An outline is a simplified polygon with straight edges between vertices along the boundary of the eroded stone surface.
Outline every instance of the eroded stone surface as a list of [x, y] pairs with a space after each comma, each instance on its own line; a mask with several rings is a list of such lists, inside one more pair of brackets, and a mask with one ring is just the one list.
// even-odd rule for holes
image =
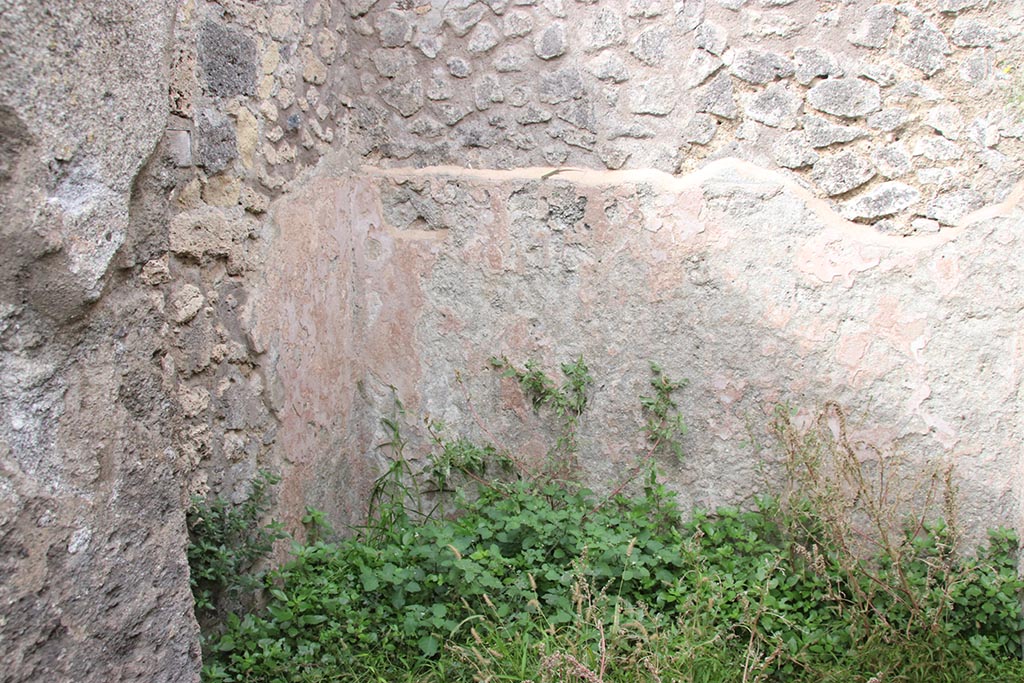
[[[310, 421], [325, 426], [356, 404], [340, 390], [362, 377], [371, 397], [362, 419], [387, 408], [386, 377], [399, 377], [405, 407], [457, 424], [473, 423], [455, 381], [464, 382], [475, 412], [525, 457], [544, 457], [531, 411], [518, 391], [480, 368], [491, 355], [537, 359], [547, 367], [582, 353], [596, 377], [616, 377], [596, 391], [581, 432], [584, 476], [601, 491], [614, 487], [630, 456], [629, 408], [647, 380], [647, 362], [654, 358], [672, 375], [691, 380], [679, 401], [690, 425], [683, 464], [662, 463], [659, 469], [686, 504], [714, 505], [742, 499], [752, 488], [751, 470], [773, 462], [742, 447], [751, 437], [751, 416], [767, 416], [779, 400], [808, 411], [827, 397], [849, 406], [869, 406], [858, 413], [858, 435], [894, 443], [912, 457], [957, 462], [964, 509], [977, 518], [1015, 520], [1020, 513], [1012, 482], [1017, 452], [996, 448], [984, 463], [963, 454], [1018, 439], [1021, 425], [996, 416], [1014, 404], [1020, 378], [1003, 371], [972, 379], [970, 370], [991, 353], [1008, 353], [1017, 332], [1014, 289], [1023, 261], [991, 249], [992, 243], [1015, 252], [1024, 245], [1013, 234], [1021, 215], [989, 219], [946, 237], [922, 223], [922, 236], [901, 238], [845, 222], [780, 176], [723, 161], [698, 177], [674, 179], [665, 174], [625, 172], [504, 173], [438, 169], [338, 179], [316, 189], [317, 196], [358, 197], [342, 233], [333, 219], [337, 206], [315, 215], [301, 198], [280, 207], [279, 220], [357, 251], [356, 266], [341, 278], [370, 284], [345, 305], [372, 312], [358, 335], [344, 327], [328, 295], [303, 315], [345, 339], [323, 365], [355, 369], [350, 379], [310, 386], [309, 355], [319, 353], [294, 325], [281, 327], [280, 335], [300, 342], [278, 365], [297, 411], [288, 439], [308, 439]], [[281, 263], [283, 280], [300, 289], [318, 282], [317, 263], [298, 250]], [[883, 215], [914, 198], [914, 188], [883, 183], [870, 216]], [[403, 213], [397, 224], [373, 211], [398, 196], [401, 204], [437, 207]], [[379, 467], [371, 448], [358, 465], [367, 478]], [[438, 210], [446, 215], [415, 230], [401, 229]], [[263, 312], [264, 325], [291, 319], [270, 309]], [[368, 423], [365, 444], [381, 436]], [[299, 397], [317, 395], [314, 412]], [[277, 307], [296, 300], [276, 293]], [[976, 295], [993, 287], [1000, 293], [991, 298]], [[443, 232], [426, 229], [434, 221], [444, 225]], [[796, 303], [787, 292], [804, 292]]]

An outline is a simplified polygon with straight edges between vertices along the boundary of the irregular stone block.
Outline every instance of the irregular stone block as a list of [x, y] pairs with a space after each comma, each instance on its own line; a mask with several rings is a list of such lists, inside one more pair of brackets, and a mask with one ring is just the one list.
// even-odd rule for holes
[[491, 104], [496, 103], [504, 102], [504, 93], [499, 80], [494, 74], [486, 74], [475, 83], [473, 89], [474, 102], [478, 110], [483, 111], [489, 108]]
[[496, 15], [501, 16], [506, 11], [509, 5], [509, 0], [480, 0], [486, 4]]
[[773, 83], [753, 97], [748, 103], [745, 109], [747, 117], [771, 127], [794, 128], [796, 124], [796, 118], [802, 106], [803, 98], [784, 84], [778, 83]]
[[626, 12], [629, 17], [651, 18], [662, 15], [665, 11], [666, 0], [629, 0]]
[[542, 74], [538, 91], [538, 98], [542, 103], [557, 104], [573, 99], [577, 99], [583, 96], [585, 92], [582, 78], [578, 70], [573, 67], [565, 67], [553, 72]]
[[946, 56], [952, 51], [945, 36], [938, 27], [923, 15], [914, 10], [911, 14], [912, 29], [904, 38], [897, 53], [899, 59], [909, 66], [917, 69], [928, 76], [932, 76], [945, 67]]
[[380, 0], [344, 0], [344, 5], [351, 17], [359, 17], [364, 15], [377, 4]]
[[[190, 167], [192, 163], [191, 135], [189, 131], [185, 130], [168, 130], [166, 134], [166, 145], [169, 156], [175, 165], [179, 167]], [[4, 174], [0, 168], [0, 181], [5, 180]], [[0, 165], [4, 162], [0, 160]]]
[[674, 5], [676, 26], [685, 33], [693, 30], [703, 21], [705, 9], [705, 0], [675, 0]]
[[859, 118], [878, 110], [881, 103], [881, 97], [878, 85], [854, 78], [839, 78], [822, 81], [807, 92], [807, 104], [820, 111], [846, 118]]
[[990, 47], [1004, 39], [1003, 33], [996, 28], [972, 18], [960, 16], [955, 21], [951, 31], [952, 42], [959, 47]]
[[562, 105], [559, 109], [556, 115], [560, 120], [575, 127], [584, 129], [593, 133], [597, 133], [597, 117], [594, 116], [594, 103], [587, 99], [575, 99]]
[[468, 61], [460, 57], [450, 57], [447, 63], [449, 73], [456, 78], [466, 78], [472, 74], [472, 66]]
[[622, 168], [630, 156], [630, 152], [620, 146], [606, 143], [598, 146], [595, 150], [598, 156], [608, 169], [615, 170]]
[[929, 111], [924, 121], [926, 125], [932, 128], [946, 138], [950, 140], [957, 140], [963, 127], [963, 119], [958, 109], [952, 105], [947, 104], [935, 107]]
[[872, 220], [895, 214], [910, 208], [920, 199], [920, 193], [917, 189], [900, 182], [885, 182], [857, 197], [841, 205], [841, 212], [844, 217], [850, 220]]
[[658, 66], [665, 60], [667, 45], [670, 35], [667, 28], [660, 26], [655, 26], [642, 31], [634, 41], [630, 49], [630, 54], [647, 66]]
[[668, 76], [650, 78], [630, 89], [628, 97], [628, 105], [631, 112], [637, 114], [645, 114], [657, 116], [665, 116], [673, 111], [679, 98], [679, 94], [673, 78]]
[[429, 100], [436, 101], [441, 101], [450, 99], [454, 93], [451, 85], [443, 72], [435, 71], [428, 80], [425, 90], [425, 95]]
[[886, 132], [890, 132], [898, 129], [906, 125], [910, 119], [910, 114], [906, 109], [898, 108], [880, 110], [868, 116], [867, 123], [869, 128]]
[[686, 64], [683, 77], [685, 86], [691, 88], [701, 85], [703, 83], [720, 69], [723, 63], [721, 59], [702, 49], [696, 49], [690, 55]]
[[311, 84], [318, 85], [322, 84], [326, 81], [327, 73], [327, 68], [323, 61], [319, 59], [314, 51], [309, 48], [303, 48], [302, 53], [302, 64], [303, 68], [302, 75], [304, 81]]
[[693, 99], [696, 111], [711, 114], [729, 119], [734, 119], [739, 112], [735, 101], [734, 90], [730, 76], [723, 72], [711, 80], [707, 85], [693, 91]]
[[459, 127], [456, 132], [456, 137], [462, 146], [472, 148], [481, 148], [486, 149], [492, 147], [502, 139], [502, 131], [484, 124], [476, 123], [472, 123]]
[[492, 63], [495, 70], [499, 73], [503, 73], [520, 72], [524, 70], [529, 61], [529, 57], [523, 49], [517, 46], [510, 46], [502, 49], [497, 55]]
[[774, 80], [791, 76], [796, 72], [793, 62], [782, 54], [746, 48], [733, 50], [731, 63], [729, 67], [730, 73], [744, 81], [755, 84], [764, 84]]
[[515, 119], [519, 124], [526, 125], [530, 125], [540, 123], [544, 123], [551, 120], [553, 116], [551, 112], [531, 104], [527, 104], [516, 113]]
[[795, 71], [795, 77], [798, 83], [805, 85], [809, 84], [815, 77], [829, 77], [836, 78], [845, 74], [834, 55], [829, 52], [817, 48], [799, 47], [794, 51]]
[[533, 46], [535, 54], [543, 60], [551, 60], [564, 54], [567, 48], [567, 40], [565, 26], [563, 22], [556, 22], [548, 26], [535, 37]]
[[727, 29], [717, 24], [711, 22], [705, 21], [695, 30], [694, 37], [694, 46], [703, 49], [712, 54], [720, 57], [727, 47], [728, 34]]
[[718, 128], [718, 122], [716, 118], [708, 114], [698, 113], [689, 121], [683, 130], [682, 137], [685, 142], [694, 144], [705, 145], [709, 143], [714, 137]]
[[838, 125], [819, 116], [811, 115], [805, 115], [799, 119], [807, 141], [814, 149], [848, 142], [867, 136], [867, 131], [859, 127]]
[[623, 60], [616, 53], [608, 53], [587, 62], [586, 67], [587, 71], [596, 78], [603, 81], [611, 81], [615, 83], [620, 83], [629, 80], [630, 74]]
[[771, 151], [772, 157], [778, 165], [785, 168], [795, 169], [813, 165], [820, 157], [809, 144], [802, 132], [790, 132], [779, 137], [773, 145]]
[[857, 65], [852, 75], [861, 76], [876, 83], [882, 87], [889, 87], [896, 83], [898, 78], [898, 72], [889, 63], [879, 63], [868, 61], [861, 61]]
[[202, 110], [196, 118], [195, 164], [205, 167], [209, 173], [216, 173], [226, 168], [229, 162], [237, 157], [237, 143], [235, 129], [231, 121], [226, 115], [215, 109], [207, 108]]
[[949, 161], [958, 159], [962, 157], [963, 153], [962, 149], [957, 145], [951, 141], [941, 137], [932, 135], [918, 139], [914, 146], [913, 151], [913, 156], [923, 156], [932, 161]]
[[778, 39], [787, 40], [796, 35], [806, 27], [806, 23], [799, 14], [795, 14], [776, 12], [762, 12], [750, 11], [743, 15], [744, 21], [743, 35], [755, 42], [765, 39]]
[[875, 176], [875, 171], [870, 162], [866, 159], [850, 152], [846, 152], [833, 156], [823, 157], [815, 163], [811, 175], [812, 180], [829, 196], [833, 196], [843, 194], [863, 185]]
[[952, 189], [960, 183], [960, 174], [957, 169], [948, 167], [930, 167], [918, 170], [916, 176], [918, 184], [923, 185], [932, 185], [943, 191]]
[[594, 51], [624, 43], [626, 35], [622, 16], [617, 11], [603, 6], [595, 15], [589, 25], [589, 29], [584, 38], [585, 50]]
[[938, 0], [938, 8], [941, 12], [954, 14], [966, 9], [969, 9], [980, 6], [987, 6], [991, 0]]
[[199, 288], [191, 284], [185, 284], [176, 291], [171, 300], [174, 321], [178, 324], [184, 324], [191, 320], [202, 308], [205, 303], [205, 300]]
[[370, 52], [370, 59], [378, 74], [386, 78], [394, 78], [400, 74], [410, 72], [415, 66], [415, 61], [410, 52], [403, 50], [379, 48]]
[[476, 24], [481, 21], [486, 11], [482, 5], [478, 4], [474, 4], [464, 8], [450, 7], [445, 10], [444, 17], [445, 22], [457, 37], [462, 37], [468, 34]]
[[382, 100], [387, 104], [398, 111], [404, 117], [410, 117], [424, 107], [425, 97], [422, 81], [418, 79], [396, 79], [391, 81], [383, 88], [379, 92]]
[[927, 205], [925, 213], [927, 217], [936, 220], [943, 225], [955, 225], [965, 216], [972, 212], [981, 208], [986, 204], [981, 194], [972, 189], [962, 189], [954, 191], [942, 193], [938, 195]]
[[897, 142], [885, 146], [873, 154], [873, 162], [880, 175], [890, 180], [896, 178], [901, 177], [910, 171], [912, 166], [912, 158], [909, 152], [902, 143]]
[[463, 104], [454, 104], [442, 103], [435, 106], [435, 110], [440, 120], [449, 126], [454, 126], [471, 113], [473, 112], [473, 108]]
[[532, 15], [521, 11], [512, 11], [505, 15], [503, 22], [503, 33], [508, 38], [514, 38], [528, 35], [534, 29], [534, 21]]
[[500, 42], [501, 38], [496, 28], [489, 22], [481, 22], [473, 28], [467, 48], [468, 52], [472, 54], [479, 54], [487, 52], [494, 48]]
[[886, 46], [894, 28], [896, 20], [896, 7], [888, 4], [880, 4], [872, 7], [865, 12], [864, 16], [853, 32], [848, 35], [847, 39], [852, 43], [859, 46], [878, 49]]
[[981, 84], [989, 80], [993, 74], [993, 70], [988, 56], [982, 51], [975, 51], [975, 53], [968, 56], [960, 63], [958, 71], [960, 78], [965, 82], [976, 85]]
[[384, 48], [396, 48], [405, 46], [412, 39], [413, 31], [413, 26], [407, 18], [406, 13], [393, 10], [388, 10], [376, 16], [374, 23], [380, 43]]
[[205, 21], [200, 26], [197, 38], [197, 52], [199, 69], [207, 89], [213, 95], [219, 97], [230, 97], [238, 95], [251, 95], [255, 93], [257, 72], [257, 54], [255, 42], [242, 32], [221, 25], [212, 21]]

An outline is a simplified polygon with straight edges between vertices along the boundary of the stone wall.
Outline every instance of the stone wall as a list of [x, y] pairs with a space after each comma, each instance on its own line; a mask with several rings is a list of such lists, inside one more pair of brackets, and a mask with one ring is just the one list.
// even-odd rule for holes
[[[278, 515], [295, 529], [306, 505], [320, 506], [337, 525], [362, 521], [368, 489], [385, 464], [378, 418], [392, 409], [393, 389], [410, 410], [474, 430], [464, 391], [494, 426], [527, 436], [537, 425], [515, 389], [481, 367], [492, 353], [555, 363], [583, 352], [599, 380], [585, 434], [587, 476], [599, 487], [611, 481], [637, 445], [635, 397], [645, 384], [648, 359], [691, 381], [682, 402], [690, 430], [683, 464], [663, 466], [686, 503], [736, 502], [748, 496], [774, 455], [758, 430], [780, 400], [809, 412], [826, 399], [842, 401], [865, 436], [921, 459], [958, 465], [966, 520], [1024, 526], [1019, 490], [1022, 477], [1021, 184], [1024, 153], [1021, 66], [1024, 9], [1010, 0], [922, 0], [912, 3], [798, 0], [171, 0], [147, 3], [16, 3], [0, 17], [2, 35], [46, 38], [5, 41], [0, 53], [0, 191], [2, 388], [0, 434], [1, 670], [4, 680], [194, 679], [199, 663], [185, 571], [183, 511], [190, 494], [244, 498], [257, 469], [281, 472]], [[524, 436], [528, 453], [543, 446]]]
[[166, 250], [166, 227], [151, 217], [162, 213], [161, 199], [175, 184], [174, 176], [154, 152], [166, 126], [167, 51], [173, 19], [173, 2], [144, 0], [118, 3], [6, 2], [0, 19], [0, 289], [0, 681], [185, 681], [198, 679], [198, 633], [192, 613], [185, 549], [183, 481], [189, 472], [175, 445], [178, 407], [165, 391], [167, 344], [163, 295], [138, 281], [140, 265]]
[[[682, 463], [663, 459], [658, 467], [687, 507], [742, 503], [769, 485], [780, 461], [768, 430], [774, 408], [786, 403], [805, 420], [830, 400], [848, 408], [855, 441], [875, 445], [924, 469], [955, 466], [961, 517], [975, 540], [987, 525], [1024, 523], [1019, 497], [1022, 463], [1020, 290], [1024, 184], [1005, 201], [969, 216], [965, 226], [906, 238], [845, 220], [793, 179], [746, 162], [722, 160], [681, 178], [657, 171], [478, 171], [454, 168], [371, 170], [366, 177], [324, 178], [274, 207], [282, 240], [317, 244], [324, 258], [312, 259], [308, 245], [279, 250], [273, 270], [280, 273], [259, 298], [260, 336], [281, 350], [275, 368], [285, 389], [280, 436], [292, 457], [315, 463], [320, 433], [336, 433], [315, 492], [332, 503], [358, 504], [387, 455], [373, 448], [388, 439], [375, 420], [393, 412], [393, 389], [409, 412], [410, 437], [420, 416], [430, 416], [484, 441], [497, 434], [525, 454], [545, 455], [544, 421], [534, 416], [521, 392], [489, 368], [488, 358], [502, 354], [519, 363], [533, 357], [549, 368], [583, 355], [597, 380], [581, 430], [582, 476], [599, 491], [616, 486], [643, 447], [638, 397], [646, 391], [651, 360], [690, 384], [678, 397], [688, 426]], [[429, 446], [421, 431], [407, 449], [415, 458]], [[337, 470], [337, 451], [362, 454]], [[431, 220], [410, 223], [410, 205]], [[318, 296], [297, 298], [287, 281]]]
[[[326, 2], [187, 2], [180, 5], [172, 70], [171, 123], [165, 142], [188, 179], [174, 198], [169, 268], [180, 348], [175, 354], [179, 396], [189, 407], [182, 442], [198, 464], [192, 490], [227, 490], [240, 497], [257, 466], [292, 461], [307, 474], [286, 478], [283, 491], [294, 522], [303, 500], [332, 508], [341, 504], [322, 490], [343, 471], [373, 466], [372, 447], [354, 435], [373, 433], [377, 402], [350, 397], [353, 382], [365, 384], [357, 352], [346, 361], [350, 387], [313, 388], [326, 402], [314, 420], [286, 403], [307, 400], [308, 371], [287, 381], [276, 369], [287, 349], [303, 358], [297, 367], [327, 367], [341, 360], [332, 344], [348, 348], [363, 335], [365, 308], [349, 308], [362, 276], [356, 263], [337, 267], [350, 243], [342, 219], [369, 208], [328, 193], [335, 217], [305, 190], [316, 178], [360, 176], [360, 168], [526, 168], [655, 169], [681, 178], [719, 159], [740, 159], [776, 173], [839, 216], [893, 237], [948, 232], [982, 207], [1006, 201], [1021, 176], [1022, 136], [1017, 65], [1024, 15], [1016, 3], [950, 0], [910, 3], [700, 0], [605, 3], [515, 0], [510, 2]], [[455, 215], [473, 216], [478, 207], [455, 193], [448, 207], [399, 184], [379, 196], [384, 222], [400, 230], [445, 231]], [[298, 303], [331, 321], [329, 341], [309, 328], [284, 330]], [[311, 202], [332, 236], [324, 243], [288, 218]], [[356, 493], [336, 520], [359, 518]], [[392, 288], [375, 293], [383, 303], [406, 294]], [[403, 378], [377, 373], [378, 384], [401, 383]], [[395, 275], [398, 284], [422, 273]], [[350, 460], [341, 453], [352, 449], [363, 454]], [[476, 182], [462, 181], [467, 198]]]

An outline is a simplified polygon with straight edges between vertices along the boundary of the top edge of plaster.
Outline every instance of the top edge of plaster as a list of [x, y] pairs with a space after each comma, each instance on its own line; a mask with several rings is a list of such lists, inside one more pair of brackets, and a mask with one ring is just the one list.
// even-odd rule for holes
[[364, 175], [394, 179], [437, 176], [497, 182], [538, 180], [569, 181], [578, 185], [596, 187], [629, 184], [646, 184], [666, 192], [678, 192], [698, 187], [715, 180], [739, 184], [754, 182], [771, 184], [800, 198], [817, 216], [825, 226], [839, 230], [846, 236], [882, 246], [906, 249], [934, 248], [957, 238], [968, 228], [984, 221], [1009, 216], [1014, 209], [1024, 204], [1024, 180], [1017, 183], [1003, 201], [983, 207], [963, 217], [955, 226], [930, 234], [905, 236], [882, 233], [872, 226], [854, 222], [842, 217], [830, 204], [782, 173], [735, 158], [722, 158], [684, 175], [677, 176], [655, 169], [603, 170], [569, 167], [529, 167], [505, 170], [473, 168], [455, 166], [399, 167], [387, 168], [365, 165], [359, 168]]

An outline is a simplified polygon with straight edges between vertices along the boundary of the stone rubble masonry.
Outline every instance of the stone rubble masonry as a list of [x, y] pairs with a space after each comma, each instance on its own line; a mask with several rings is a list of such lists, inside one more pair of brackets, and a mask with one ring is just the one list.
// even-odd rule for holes
[[[806, 0], [785, 3], [677, 2], [525, 3], [447, 2], [346, 2], [319, 0], [303, 10], [297, 3], [195, 6], [178, 29], [181, 55], [192, 54], [197, 88], [186, 88], [186, 78], [175, 79], [174, 107], [193, 116], [192, 161], [210, 173], [222, 172], [240, 154], [245, 162], [242, 174], [253, 190], [274, 197], [333, 150], [357, 163], [403, 166], [450, 164], [497, 168], [551, 164], [598, 168], [655, 168], [679, 175], [728, 155], [792, 172], [840, 210], [834, 185], [821, 186], [815, 160], [794, 143], [809, 144], [824, 165], [834, 156], [879, 160], [894, 142], [908, 143], [913, 154], [900, 182], [912, 184], [921, 169], [942, 168], [961, 179], [956, 187], [916, 184], [923, 200], [886, 217], [885, 227], [909, 233], [943, 192], [972, 189], [987, 203], [999, 202], [1021, 175], [1022, 138], [1012, 135], [1021, 113], [1015, 103], [1015, 57], [1024, 51], [1024, 11], [1014, 3], [886, 3], [858, 0], [833, 7]], [[233, 136], [210, 112], [219, 109], [231, 125], [246, 125], [248, 146], [229, 154]], [[578, 99], [592, 117], [567, 119], [546, 107]], [[988, 121], [983, 145], [948, 132]], [[886, 180], [886, 169], [876, 168], [873, 177], [847, 192], [869, 193]], [[951, 143], [921, 142], [927, 132], [937, 132]]]
[[[583, 476], [597, 491], [613, 487], [635, 451], [635, 400], [646, 384], [649, 360], [690, 383], [678, 398], [688, 426], [683, 463], [662, 463], [659, 469], [686, 508], [741, 502], [776, 464], [771, 453], [746, 447], [752, 438], [770, 444], [766, 427], [773, 405], [788, 401], [803, 419], [831, 398], [857, 412], [858, 438], [898, 450], [917, 466], [955, 463], [965, 526], [980, 532], [994, 521], [1021, 525], [1019, 391], [1020, 293], [1024, 261], [1024, 183], [1003, 204], [977, 209], [977, 197], [966, 194], [936, 211], [959, 210], [960, 228], [919, 223], [921, 234], [906, 236], [845, 220], [809, 188], [789, 174], [726, 158], [684, 177], [648, 170], [531, 169], [479, 170], [454, 167], [378, 168], [323, 176], [274, 204], [277, 241], [256, 298], [257, 344], [278, 348], [273, 372], [285, 389], [278, 440], [292, 461], [288, 498], [299, 503], [312, 486], [337, 515], [357, 508], [383, 464], [372, 448], [384, 438], [377, 417], [391, 408], [393, 386], [409, 411], [473, 429], [474, 423], [457, 382], [463, 383], [478, 416], [522, 455], [544, 458], [540, 421], [515, 387], [486, 369], [488, 357], [535, 358], [548, 367], [583, 354], [599, 382], [580, 432]], [[852, 218], [889, 216], [920, 198], [915, 188], [892, 181], [849, 201]], [[337, 434], [335, 445], [366, 456], [343, 459], [320, 452], [319, 434]], [[430, 446], [412, 439], [410, 451]]]
[[[5, 4], [0, 17], [0, 248], [0, 616], [0, 680], [95, 683], [117, 681], [181, 682], [199, 680], [198, 630], [193, 616], [186, 558], [185, 509], [193, 466], [181, 459], [175, 436], [180, 419], [169, 386], [167, 318], [198, 319], [203, 305], [160, 264], [167, 247], [162, 203], [195, 159], [191, 145], [191, 101], [198, 93], [184, 71], [196, 68], [194, 41], [176, 51], [170, 35], [177, 3], [171, 0], [143, 0], [49, 3], [16, 0]], [[205, 85], [220, 96], [249, 86], [212, 69]], [[222, 36], [204, 33], [202, 60], [239, 45]], [[170, 307], [159, 287], [179, 287]], [[173, 131], [166, 146], [160, 143], [166, 129]], [[214, 145], [201, 148], [215, 161]]]
[[633, 435], [625, 421], [651, 358], [689, 380], [687, 460], [669, 476], [686, 503], [736, 502], [749, 494], [761, 462], [742, 446], [750, 419], [786, 399], [805, 410], [837, 397], [862, 417], [866, 437], [959, 463], [964, 516], [980, 528], [997, 522], [1024, 527], [1020, 503], [1020, 214], [1024, 127], [1021, 103], [1024, 5], [980, 0], [821, 3], [816, 0], [511, 0], [171, 0], [73, 3], [59, 11], [17, 0], [0, 15], [0, 34], [24, 37], [0, 46], [0, 233], [6, 257], [0, 267], [0, 538], [13, 551], [0, 557], [0, 681], [196, 681], [199, 656], [185, 563], [184, 510], [190, 495], [220, 494], [240, 502], [261, 467], [281, 472], [278, 517], [295, 529], [306, 505], [320, 506], [337, 525], [362, 521], [369, 486], [380, 470], [378, 419], [395, 388], [411, 408], [466, 424], [453, 373], [461, 370], [498, 425], [521, 431], [530, 414], [511, 388], [475, 370], [493, 353], [540, 356], [548, 365], [584, 352], [613, 387], [595, 398], [595, 424], [611, 424], [607, 443], [588, 432], [586, 474], [598, 488], [620, 470]]

